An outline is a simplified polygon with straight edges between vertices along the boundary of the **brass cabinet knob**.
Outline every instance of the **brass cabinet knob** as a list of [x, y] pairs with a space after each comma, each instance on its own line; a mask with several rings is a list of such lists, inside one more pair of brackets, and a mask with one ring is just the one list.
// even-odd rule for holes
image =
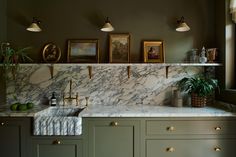
[[5, 125], [5, 123], [3, 122], [1, 122], [1, 126]]
[[166, 148], [166, 151], [169, 152], [174, 152], [175, 150], [175, 148], [171, 147]]
[[56, 145], [60, 145], [61, 143], [62, 142], [58, 140], [54, 140], [52, 143]]
[[112, 127], [117, 126], [118, 126], [118, 122], [114, 122], [114, 121], [110, 123], [110, 126], [114, 126]]
[[214, 128], [216, 131], [220, 131], [222, 128], [218, 126]]
[[220, 147], [216, 147], [213, 149], [217, 152], [220, 152], [221, 150], [221, 148]]
[[175, 131], [175, 127], [173, 126], [169, 126], [168, 128], [167, 126], [167, 131]]

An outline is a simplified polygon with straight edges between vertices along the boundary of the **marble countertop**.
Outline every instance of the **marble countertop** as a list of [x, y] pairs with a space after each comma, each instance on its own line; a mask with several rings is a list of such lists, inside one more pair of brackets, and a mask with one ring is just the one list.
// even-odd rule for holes
[[80, 114], [81, 117], [235, 117], [236, 113], [235, 112], [231, 112], [226, 110], [214, 107], [195, 108], [191, 107], [178, 107], [158, 106], [115, 106], [91, 107], [91, 106], [83, 110]]
[[4, 105], [6, 106], [1, 106], [0, 109], [0, 117], [33, 117], [39, 112], [49, 107], [50, 106], [46, 106], [38, 105], [34, 106], [34, 108], [26, 111], [12, 111], [10, 110], [10, 106], [8, 105]]
[[[203, 108], [183, 107], [179, 107], [159, 106], [137, 105], [126, 106], [122, 105], [118, 106], [114, 105], [106, 106], [101, 106], [91, 105], [84, 109], [79, 115], [79, 117], [236, 117], [236, 113], [233, 109], [228, 106], [227, 107], [223, 107], [219, 104], [218, 107], [213, 107], [207, 106]], [[48, 108], [50, 106], [43, 106], [39, 105], [34, 107], [35, 108], [27, 111], [11, 111], [8, 106], [0, 107], [0, 117], [33, 117], [38, 116], [41, 112], [42, 111]]]

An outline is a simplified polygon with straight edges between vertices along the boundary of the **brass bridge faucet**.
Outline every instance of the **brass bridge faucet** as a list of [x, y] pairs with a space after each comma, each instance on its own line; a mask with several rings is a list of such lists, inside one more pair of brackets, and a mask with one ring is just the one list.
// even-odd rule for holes
[[63, 95], [63, 105], [65, 105], [65, 101], [68, 100], [69, 102], [73, 102], [71, 101], [76, 100], [76, 106], [78, 106], [79, 100], [78, 92], [77, 92], [75, 97], [72, 97], [72, 80], [70, 80], [69, 96], [70, 97], [66, 97], [64, 92]]

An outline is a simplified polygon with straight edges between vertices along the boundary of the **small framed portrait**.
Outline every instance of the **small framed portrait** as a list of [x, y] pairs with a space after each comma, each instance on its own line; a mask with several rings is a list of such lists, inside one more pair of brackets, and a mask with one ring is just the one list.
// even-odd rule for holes
[[127, 34], [109, 34], [109, 62], [112, 63], [129, 63], [130, 61], [130, 34], [126, 33]]
[[68, 44], [67, 61], [69, 63], [98, 63], [99, 61], [99, 40], [97, 39], [77, 39], [75, 40], [68, 40]]
[[143, 41], [143, 49], [144, 63], [164, 63], [164, 50], [163, 41]]
[[44, 62], [49, 63], [55, 63], [59, 61], [61, 57], [61, 50], [56, 44], [52, 43], [49, 43], [45, 45], [43, 49], [42, 56]]

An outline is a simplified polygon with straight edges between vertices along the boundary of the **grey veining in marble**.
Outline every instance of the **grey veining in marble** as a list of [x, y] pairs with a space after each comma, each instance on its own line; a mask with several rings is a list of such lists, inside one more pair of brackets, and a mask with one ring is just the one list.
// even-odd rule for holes
[[236, 117], [236, 113], [235, 112], [231, 112], [228, 110], [224, 110], [219, 108], [213, 107], [196, 108], [190, 107], [180, 107], [156, 106], [152, 106], [144, 105], [146, 106], [140, 105], [134, 105], [132, 106], [105, 106], [107, 107], [102, 106], [96, 107], [97, 106], [93, 106], [86, 108], [83, 112], [82, 111], [80, 116], [85, 117]]
[[34, 117], [34, 129], [33, 134], [36, 135], [80, 135], [82, 132], [82, 118], [78, 116], [81, 111], [79, 108], [73, 107], [51, 107], [49, 108], [37, 113]]
[[87, 65], [68, 65], [54, 64], [54, 74], [52, 79], [51, 77], [49, 65], [38, 65], [34, 64], [32, 65], [21, 65], [20, 69], [18, 70], [16, 80], [7, 82], [7, 100], [9, 104], [14, 102], [13, 97], [16, 94], [20, 102], [32, 101], [36, 104], [48, 104], [48, 100], [51, 96], [52, 92], [55, 91], [58, 99], [58, 104], [63, 105], [62, 96], [63, 93], [68, 94], [69, 90], [69, 80], [73, 81], [72, 87], [73, 93], [78, 92], [79, 94], [80, 104], [85, 105], [85, 96], [89, 96], [89, 103], [98, 105], [132, 105], [140, 104], [149, 105], [161, 105], [170, 104], [171, 100], [171, 94], [176, 82], [183, 78], [183, 77], [193, 75], [202, 71], [202, 67], [172, 66], [169, 67], [169, 75], [166, 79], [166, 66], [160, 64], [131, 65], [131, 75], [130, 80], [127, 75], [127, 66], [121, 65], [102, 65], [96, 64], [94, 67], [92, 64], [92, 79], [89, 78]]

